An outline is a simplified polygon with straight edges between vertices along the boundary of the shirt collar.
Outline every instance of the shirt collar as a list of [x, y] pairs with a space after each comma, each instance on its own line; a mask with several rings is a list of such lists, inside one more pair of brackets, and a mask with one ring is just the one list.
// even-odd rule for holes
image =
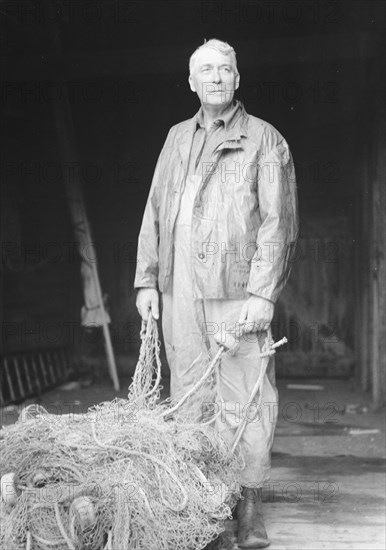
[[[233, 125], [234, 122], [238, 119], [241, 114], [242, 109], [241, 108], [241, 104], [239, 100], [234, 100], [230, 109], [222, 116], [218, 118], [215, 122], [220, 121], [226, 130], [230, 129]], [[196, 115], [195, 120], [196, 118], [196, 124], [203, 128], [205, 127], [204, 122], [204, 115], [202, 107], [201, 107]]]

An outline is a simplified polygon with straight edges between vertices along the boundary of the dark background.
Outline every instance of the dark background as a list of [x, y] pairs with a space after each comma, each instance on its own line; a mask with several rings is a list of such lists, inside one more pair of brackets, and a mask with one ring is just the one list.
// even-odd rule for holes
[[[194, 115], [200, 105], [187, 84], [189, 55], [206, 39], [217, 37], [230, 43], [236, 50], [241, 81], [237, 97], [242, 100], [248, 112], [273, 124], [289, 142], [297, 169], [301, 227], [299, 252], [288, 284], [278, 305], [274, 327], [276, 338], [286, 334], [290, 342], [277, 361], [279, 374], [355, 377], [365, 390], [372, 389], [376, 400], [384, 379], [384, 248], [384, 186], [385, 139], [384, 132], [385, 2], [373, 0], [264, 0], [232, 2], [166, 1], [51, 1], [0, 2], [3, 63], [1, 71], [2, 154], [2, 253], [1, 274], [3, 355], [53, 346], [69, 347], [81, 367], [90, 356], [103, 363], [103, 342], [84, 342], [79, 325], [82, 292], [78, 258], [64, 190], [64, 180], [71, 173], [82, 186], [97, 252], [102, 289], [108, 296], [114, 346], [120, 370], [131, 368], [129, 358], [136, 356], [139, 344], [139, 323], [133, 289], [137, 238], [156, 160], [170, 126]], [[74, 152], [68, 160], [61, 150], [60, 131], [70, 136]], [[61, 111], [68, 100], [72, 113], [60, 127], [55, 126], [55, 114]]]

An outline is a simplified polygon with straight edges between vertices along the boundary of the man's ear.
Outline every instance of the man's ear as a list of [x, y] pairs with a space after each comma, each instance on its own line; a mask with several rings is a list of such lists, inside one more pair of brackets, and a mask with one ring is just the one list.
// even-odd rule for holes
[[239, 87], [240, 79], [240, 75], [238, 72], [236, 79], [235, 85], [235, 89], [236, 91]]
[[196, 90], [192, 76], [193, 75], [189, 75], [188, 81], [190, 86], [190, 88], [192, 92], [196, 92]]

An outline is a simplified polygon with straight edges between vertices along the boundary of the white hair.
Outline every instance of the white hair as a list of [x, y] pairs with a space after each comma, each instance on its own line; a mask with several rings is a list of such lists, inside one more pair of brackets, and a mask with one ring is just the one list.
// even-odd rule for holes
[[189, 62], [189, 70], [191, 75], [194, 72], [196, 63], [197, 54], [202, 50], [206, 48], [214, 49], [215, 50], [226, 56], [229, 56], [236, 72], [238, 74], [237, 66], [236, 53], [233, 47], [227, 43], [216, 39], [211, 39], [207, 41], [205, 40], [203, 44], [197, 48], [191, 56]]

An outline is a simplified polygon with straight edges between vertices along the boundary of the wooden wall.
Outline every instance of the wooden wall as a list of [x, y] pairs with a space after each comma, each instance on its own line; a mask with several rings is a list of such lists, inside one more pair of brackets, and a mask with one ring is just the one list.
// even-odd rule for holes
[[[375, 64], [368, 68], [368, 75], [375, 84], [373, 90], [374, 98], [382, 98], [377, 113], [369, 113], [370, 125], [369, 132], [366, 138], [366, 153], [362, 163], [363, 184], [361, 191], [361, 205], [358, 218], [360, 246], [357, 250], [356, 265], [356, 293], [357, 297], [356, 320], [356, 337], [357, 375], [360, 380], [363, 390], [371, 392], [375, 408], [381, 408], [385, 403], [386, 387], [385, 383], [386, 363], [386, 150], [385, 127], [385, 105], [384, 101], [385, 85], [384, 73], [379, 72], [379, 67]], [[385, 57], [383, 49], [383, 61]]]

